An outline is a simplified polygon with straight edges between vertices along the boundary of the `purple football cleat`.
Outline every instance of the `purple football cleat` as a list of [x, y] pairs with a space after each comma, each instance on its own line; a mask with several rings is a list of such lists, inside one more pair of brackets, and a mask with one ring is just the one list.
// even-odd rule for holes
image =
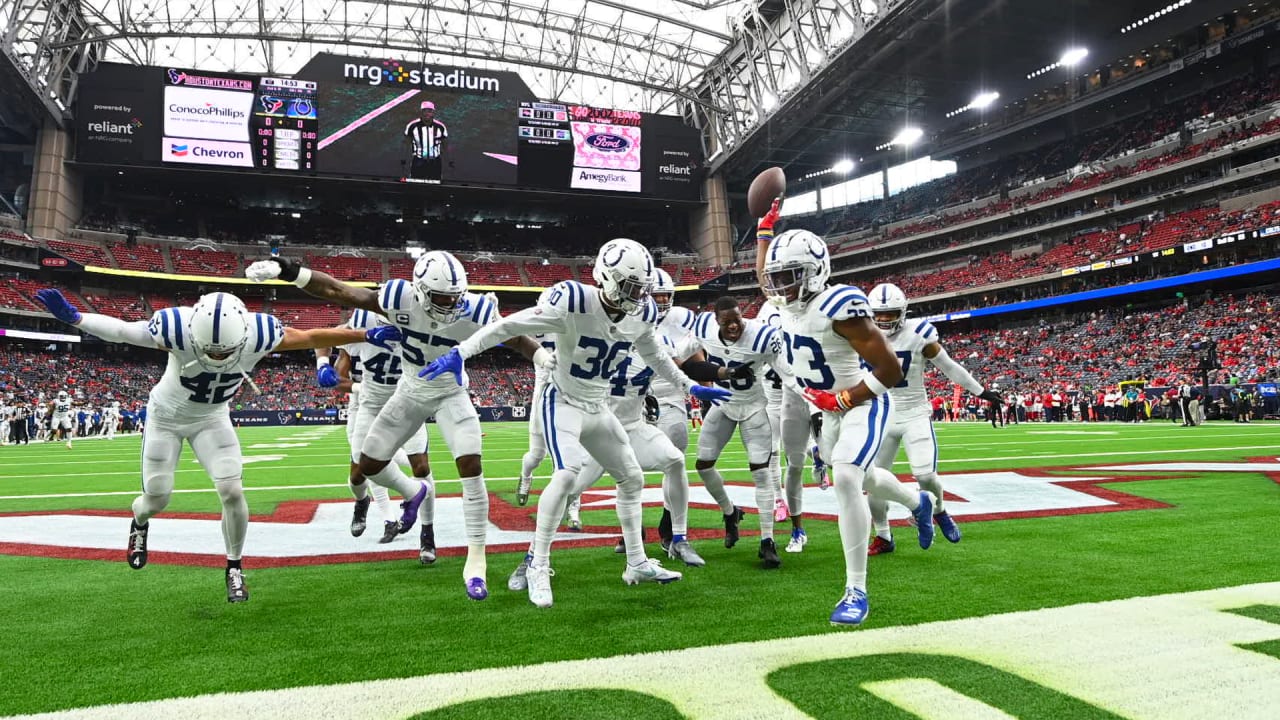
[[426, 498], [428, 489], [425, 483], [421, 483], [420, 490], [415, 494], [413, 498], [408, 499], [401, 503], [402, 512], [402, 516], [398, 522], [397, 529], [399, 534], [403, 534], [409, 531], [416, 522], [419, 508]]
[[474, 577], [466, 580], [466, 592], [468, 597], [473, 600], [480, 601], [486, 599], [488, 596], [487, 582], [482, 578]]

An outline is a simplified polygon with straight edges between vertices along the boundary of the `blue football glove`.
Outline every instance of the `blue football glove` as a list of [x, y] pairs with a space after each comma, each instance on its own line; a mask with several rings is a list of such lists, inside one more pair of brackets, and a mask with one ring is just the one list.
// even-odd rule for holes
[[458, 349], [455, 347], [450, 349], [448, 353], [434, 360], [419, 373], [419, 377], [423, 377], [429, 380], [433, 380], [444, 373], [452, 373], [458, 385], [462, 386], [462, 375], [464, 360]]
[[38, 290], [35, 296], [48, 310], [57, 319], [65, 323], [74, 325], [80, 322], [82, 315], [75, 306], [71, 304], [59, 290], [50, 288]]
[[727, 400], [732, 397], [733, 393], [720, 387], [696, 385], [691, 389], [690, 394], [701, 402], [708, 403], [713, 406], [717, 405], [722, 401]]
[[333, 366], [329, 364], [323, 364], [317, 370], [317, 382], [320, 387], [325, 388], [329, 388], [336, 387], [339, 383], [339, 377]]
[[402, 341], [402, 335], [397, 327], [389, 325], [383, 325], [367, 330], [365, 336], [367, 342], [381, 348], [391, 350], [390, 344]]

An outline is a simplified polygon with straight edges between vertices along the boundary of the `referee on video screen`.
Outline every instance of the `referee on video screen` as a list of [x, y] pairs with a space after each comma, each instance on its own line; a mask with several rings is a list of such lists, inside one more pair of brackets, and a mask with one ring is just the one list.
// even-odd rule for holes
[[435, 104], [430, 101], [423, 101], [420, 106], [420, 116], [409, 122], [405, 127], [404, 134], [410, 143], [411, 149], [410, 170], [409, 177], [416, 179], [440, 180], [442, 175], [443, 157], [448, 136], [447, 126], [435, 117]]

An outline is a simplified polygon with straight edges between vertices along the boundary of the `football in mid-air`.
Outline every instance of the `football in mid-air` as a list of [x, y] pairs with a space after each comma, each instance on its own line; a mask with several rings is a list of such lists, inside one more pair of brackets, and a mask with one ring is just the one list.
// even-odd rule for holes
[[770, 167], [756, 176], [749, 187], [747, 197], [749, 211], [752, 216], [758, 218], [763, 217], [769, 210], [774, 199], [785, 194], [786, 184], [786, 175], [780, 167]]

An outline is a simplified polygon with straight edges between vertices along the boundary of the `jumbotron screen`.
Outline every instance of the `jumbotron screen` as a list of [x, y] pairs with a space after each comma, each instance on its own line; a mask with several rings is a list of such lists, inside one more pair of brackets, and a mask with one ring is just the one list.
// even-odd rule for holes
[[319, 54], [293, 77], [263, 76], [104, 64], [81, 80], [76, 117], [76, 157], [79, 162], [119, 165], [237, 168], [256, 172], [354, 177], [405, 183], [506, 187], [698, 200], [704, 165], [698, 133], [675, 117], [538, 100], [517, 74]]

